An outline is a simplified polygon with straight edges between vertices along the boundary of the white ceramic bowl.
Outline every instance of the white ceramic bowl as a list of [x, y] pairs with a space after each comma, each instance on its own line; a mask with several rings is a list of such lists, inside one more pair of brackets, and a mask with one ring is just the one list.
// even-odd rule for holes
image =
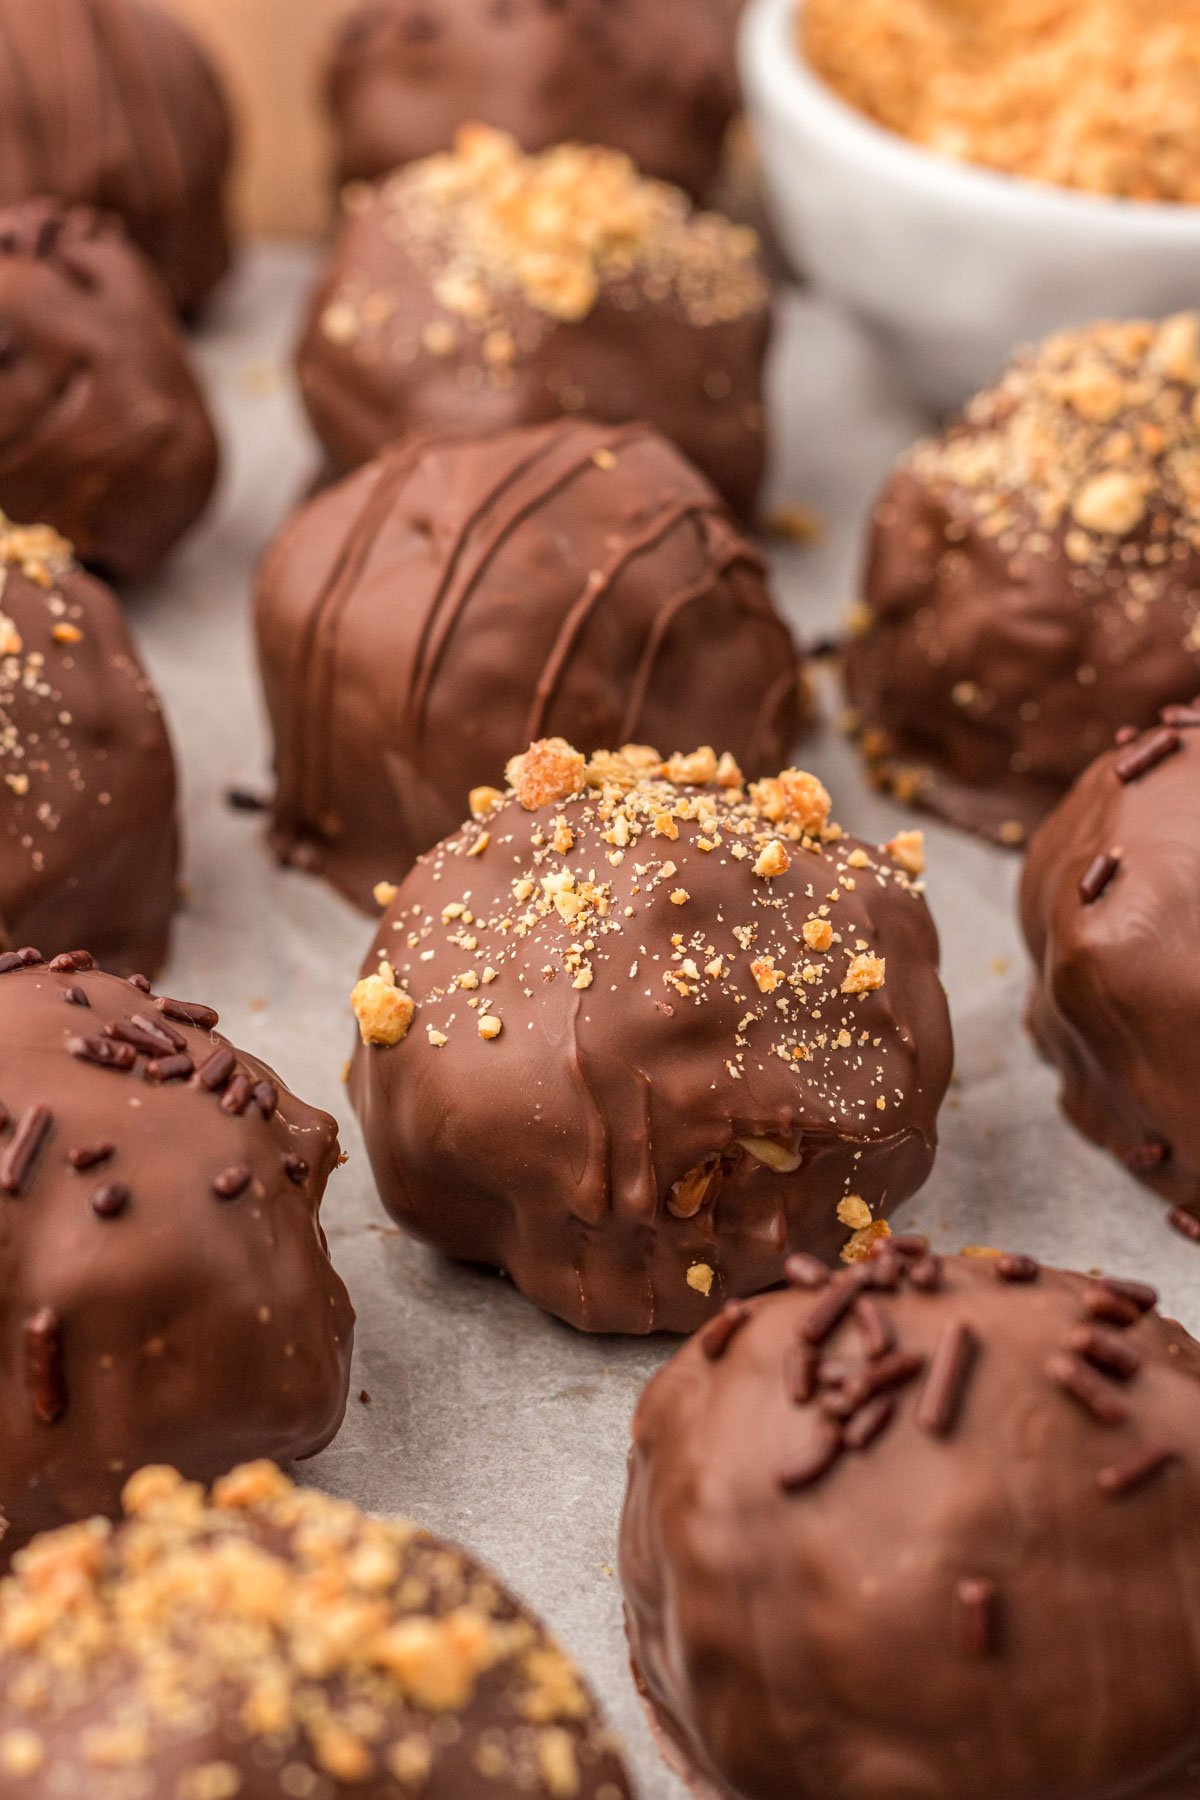
[[1011, 178], [932, 154], [875, 125], [841, 100], [806, 66], [796, 45], [797, 0], [750, 0], [742, 20], [740, 51], [743, 84], [761, 155], [773, 223], [794, 267], [856, 314], [886, 343], [909, 390], [937, 411], [951, 410], [998, 372], [1013, 347], [1056, 328], [1102, 317], [1153, 316], [1200, 305], [1200, 207], [1120, 202]]

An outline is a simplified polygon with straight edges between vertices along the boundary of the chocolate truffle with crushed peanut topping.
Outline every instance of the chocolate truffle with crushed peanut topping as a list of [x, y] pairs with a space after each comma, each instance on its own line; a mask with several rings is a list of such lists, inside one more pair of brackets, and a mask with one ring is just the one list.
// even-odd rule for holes
[[766, 586], [764, 565], [706, 481], [651, 428], [559, 421], [464, 440], [411, 439], [315, 500], [286, 527], [263, 569], [258, 602], [259, 648], [275, 735], [278, 782], [272, 837], [280, 858], [327, 874], [354, 902], [368, 907], [377, 882], [405, 875], [417, 855], [457, 828], [470, 789], [500, 781], [511, 750], [534, 737], [559, 734], [590, 749], [632, 739], [690, 743], [714, 716], [723, 720], [726, 744], [752, 775], [777, 769], [793, 749], [806, 699], [800, 661]]
[[0, 1593], [0, 1800], [44, 1800], [68, 1794], [99, 1800], [450, 1800], [631, 1800], [619, 1752], [578, 1672], [537, 1620], [469, 1553], [402, 1520], [370, 1518], [347, 1502], [295, 1487], [269, 1462], [237, 1468], [206, 1494], [166, 1467], [144, 1467], [124, 1489], [124, 1517], [115, 1530], [94, 1521], [45, 1536], [25, 1550]]
[[80, 559], [115, 579], [142, 580], [152, 575], [205, 508], [215, 484], [218, 456], [215, 431], [161, 280], [114, 219], [84, 208], [34, 201], [0, 212], [0, 411], [6, 423], [0, 447], [0, 504], [10, 517], [44, 519], [71, 540]]
[[38, 943], [50, 954], [89, 942], [101, 963], [122, 973], [157, 970], [165, 958], [176, 896], [177, 848], [174, 763], [160, 704], [140, 664], [123, 617], [111, 593], [76, 567], [69, 544], [46, 526], [14, 526], [0, 516], [0, 944]]
[[1003, 844], [1020, 844], [1121, 726], [1148, 727], [1163, 704], [1188, 701], [1200, 685], [1200, 316], [1189, 312], [1162, 322], [1105, 323], [1059, 334], [1019, 357], [995, 387], [977, 397], [945, 436], [918, 445], [897, 470], [876, 508], [863, 607], [847, 650], [847, 682], [865, 754], [879, 783]]
[[1035, 966], [1029, 1017], [1035, 1041], [1061, 1074], [1063, 1107], [1074, 1123], [1174, 1205], [1200, 1217], [1200, 1123], [1195, 1100], [1200, 1087], [1200, 1051], [1194, 1022], [1200, 1014], [1200, 974], [1194, 949], [1200, 934], [1200, 704], [1169, 707], [1154, 730], [1122, 734], [1122, 742], [1094, 763], [1034, 837], [1022, 876], [1022, 922]]
[[186, 313], [197, 309], [226, 270], [230, 259], [226, 190], [233, 147], [229, 105], [209, 60], [185, 26], [164, 7], [133, 0], [0, 0], [0, 207], [41, 196], [98, 207], [122, 216], [134, 240], [161, 270], [177, 305]]
[[568, 141], [601, 143], [625, 152], [644, 171], [703, 199], [716, 179], [725, 131], [738, 103], [731, 26], [721, 0], [640, 0], [616, 7], [607, 0], [578, 0], [558, 6], [532, 0], [443, 0], [435, 7], [419, 7], [410, 0], [361, 0], [339, 24], [326, 69], [326, 91], [335, 126], [340, 180], [374, 180], [409, 162], [450, 148], [457, 128], [475, 119], [509, 131], [526, 152]]
[[901, 1239], [834, 1279], [805, 1257], [789, 1266], [793, 1288], [726, 1309], [649, 1384], [636, 1413], [619, 1559], [633, 1663], [665, 1753], [715, 1800], [1192, 1800], [1200, 1767], [1200, 1537], [1200, 1344], [1155, 1311], [1155, 1292], [1139, 1283], [1042, 1269], [1027, 1255], [932, 1257], [921, 1239]]
[[475, 126], [459, 133], [454, 151], [408, 166], [376, 189], [353, 192], [342, 232], [315, 297], [299, 355], [300, 381], [310, 416], [336, 470], [355, 468], [393, 440], [417, 429], [473, 433], [583, 413], [610, 424], [643, 418], [676, 442], [742, 517], [755, 511], [765, 455], [762, 373], [769, 332], [769, 291], [754, 232], [713, 214], [694, 213], [681, 191], [640, 177], [626, 157], [607, 149], [565, 145], [528, 157], [503, 133]]
[[346, 1399], [354, 1317], [344, 1286], [332, 1267], [318, 1217], [321, 1195], [340, 1154], [334, 1120], [291, 1096], [268, 1068], [219, 1037], [212, 1008], [151, 994], [149, 982], [99, 973], [83, 951], [42, 962], [33, 950], [0, 955], [0, 1199], [6, 1275], [0, 1304], [0, 1558], [43, 1529], [116, 1510], [123, 1482], [147, 1461], [170, 1460], [196, 1479], [212, 1479], [249, 1455], [302, 1458], [324, 1448], [340, 1426]]
[[383, 1200], [396, 1219], [452, 1257], [500, 1268], [535, 1303], [580, 1328], [600, 1332], [691, 1331], [736, 1297], [777, 1283], [790, 1250], [856, 1256], [885, 1229], [884, 1218], [925, 1180], [934, 1155], [937, 1113], [950, 1075], [951, 1039], [934, 929], [920, 889], [919, 833], [873, 850], [831, 824], [829, 796], [814, 777], [794, 769], [746, 787], [732, 758], [706, 749], [664, 760], [636, 745], [587, 759], [560, 740], [544, 740], [513, 761], [510, 790], [473, 795], [474, 821], [421, 860], [391, 901], [352, 999], [361, 1032], [350, 1082]]

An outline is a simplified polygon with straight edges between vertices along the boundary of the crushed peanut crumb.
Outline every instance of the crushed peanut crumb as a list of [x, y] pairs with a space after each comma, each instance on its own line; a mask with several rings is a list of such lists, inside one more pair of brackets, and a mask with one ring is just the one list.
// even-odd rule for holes
[[812, 66], [844, 99], [878, 123], [938, 153], [1026, 178], [1131, 200], [1200, 203], [1200, 17], [1193, 0], [1065, 0], [871, 0], [806, 0], [801, 23], [802, 51]]
[[394, 968], [386, 962], [381, 962], [377, 973], [360, 980], [352, 991], [351, 1004], [358, 1023], [363, 1044], [390, 1047], [400, 1042], [407, 1034], [415, 1012], [415, 1004], [407, 992], [396, 984]]

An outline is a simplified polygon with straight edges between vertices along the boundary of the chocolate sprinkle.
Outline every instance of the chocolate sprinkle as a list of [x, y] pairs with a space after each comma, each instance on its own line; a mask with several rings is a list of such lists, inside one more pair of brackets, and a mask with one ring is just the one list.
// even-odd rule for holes
[[829, 1269], [816, 1258], [806, 1253], [795, 1253], [787, 1258], [784, 1265], [784, 1276], [789, 1285], [802, 1290], [815, 1291], [828, 1286], [832, 1277]]
[[67, 1047], [70, 1053], [79, 1059], [121, 1072], [132, 1070], [137, 1062], [137, 1052], [133, 1046], [105, 1038], [73, 1038], [68, 1040]]
[[13, 1197], [20, 1194], [29, 1176], [52, 1122], [52, 1115], [49, 1109], [41, 1104], [26, 1109], [17, 1123], [13, 1136], [0, 1159], [0, 1191]]
[[40, 1310], [25, 1323], [26, 1368], [33, 1414], [42, 1425], [51, 1426], [61, 1418], [66, 1409], [67, 1399], [62, 1361], [61, 1328], [56, 1314], [48, 1307]]
[[946, 1437], [951, 1433], [957, 1421], [965, 1395], [968, 1376], [979, 1344], [975, 1333], [965, 1321], [957, 1321], [944, 1329], [932, 1357], [915, 1414], [917, 1426], [933, 1437]]
[[1161, 1445], [1149, 1445], [1133, 1451], [1119, 1461], [1100, 1470], [1097, 1477], [1097, 1484], [1101, 1492], [1112, 1497], [1120, 1497], [1143, 1486], [1170, 1463], [1178, 1460], [1178, 1452]]
[[250, 1184], [252, 1179], [252, 1170], [247, 1164], [241, 1164], [229, 1167], [215, 1178], [213, 1185], [213, 1191], [220, 1199], [231, 1200], [240, 1196]]
[[248, 1075], [240, 1071], [229, 1084], [221, 1098], [220, 1105], [225, 1112], [239, 1116], [244, 1113], [251, 1100], [253, 1085]]
[[1177, 732], [1169, 727], [1162, 727], [1141, 740], [1115, 763], [1114, 771], [1120, 783], [1127, 784], [1140, 779], [1181, 748], [1182, 740]]
[[66, 988], [63, 992], [64, 1001], [69, 1004], [86, 1008], [91, 1005], [84, 990], [75, 984]]
[[1040, 1272], [1040, 1266], [1034, 1258], [1020, 1254], [1004, 1254], [995, 1260], [993, 1267], [997, 1279], [1007, 1282], [1018, 1283], [1027, 1283], [1035, 1280]]
[[1129, 1408], [1117, 1395], [1112, 1386], [1090, 1368], [1068, 1353], [1051, 1357], [1046, 1366], [1048, 1375], [1056, 1385], [1100, 1423], [1108, 1427], [1114, 1427], [1128, 1421]]
[[864, 1295], [857, 1300], [854, 1310], [854, 1320], [861, 1337], [865, 1354], [872, 1359], [881, 1357], [895, 1347], [895, 1333], [890, 1319], [876, 1301]]
[[749, 1309], [743, 1301], [729, 1301], [724, 1307], [721, 1313], [706, 1323], [699, 1333], [699, 1343], [704, 1356], [711, 1361], [717, 1361], [723, 1356], [734, 1336], [748, 1322], [750, 1315]]
[[1123, 1337], [1093, 1326], [1081, 1325], [1071, 1333], [1068, 1343], [1069, 1349], [1106, 1374], [1121, 1380], [1130, 1380], [1141, 1368], [1141, 1359], [1135, 1348]]
[[895, 1414], [895, 1399], [887, 1393], [879, 1395], [855, 1412], [844, 1428], [843, 1439], [845, 1448], [854, 1451], [863, 1451], [885, 1430]]
[[78, 1146], [69, 1150], [67, 1160], [71, 1167], [78, 1171], [84, 1171], [97, 1166], [108, 1160], [114, 1153], [115, 1147], [112, 1142], [105, 1141], [89, 1145]]
[[860, 1292], [860, 1282], [849, 1272], [837, 1275], [824, 1290], [810, 1310], [801, 1327], [801, 1337], [810, 1344], [821, 1344], [831, 1335], [854, 1305]]
[[282, 1164], [286, 1176], [297, 1186], [302, 1185], [307, 1178], [310, 1171], [308, 1163], [305, 1159], [294, 1153], [284, 1153]]
[[815, 1348], [802, 1342], [796, 1342], [788, 1351], [785, 1361], [784, 1372], [785, 1388], [792, 1405], [803, 1406], [810, 1402], [816, 1391], [820, 1356]]
[[192, 1026], [202, 1030], [213, 1030], [219, 1022], [219, 1015], [216, 1010], [198, 1003], [184, 1002], [168, 997], [158, 997], [155, 1002], [158, 1009], [167, 1017], [181, 1024]]
[[110, 1220], [118, 1218], [127, 1211], [132, 1202], [132, 1194], [130, 1189], [122, 1183], [111, 1183], [97, 1187], [92, 1193], [90, 1203], [93, 1211], [99, 1218]]
[[998, 1627], [998, 1593], [994, 1583], [984, 1578], [967, 1578], [959, 1581], [956, 1591], [959, 1619], [959, 1639], [964, 1655], [974, 1659], [985, 1659], [996, 1650]]
[[48, 965], [49, 971], [55, 973], [74, 973], [87, 971], [94, 967], [94, 960], [90, 953], [83, 951], [72, 951], [55, 956]]
[[1168, 1212], [1168, 1222], [1172, 1229], [1193, 1243], [1200, 1243], [1200, 1217], [1181, 1208], [1174, 1208]]
[[233, 1051], [227, 1046], [219, 1046], [199, 1067], [196, 1077], [198, 1084], [207, 1091], [214, 1092], [222, 1088], [236, 1070], [236, 1058]]
[[1090, 905], [1099, 900], [1121, 868], [1120, 858], [1110, 853], [1099, 853], [1090, 864], [1079, 882], [1079, 892], [1084, 903]]
[[183, 1053], [173, 1053], [165, 1057], [147, 1062], [145, 1072], [147, 1079], [154, 1081], [165, 1082], [186, 1077], [192, 1074], [195, 1066], [191, 1056]]
[[843, 1442], [843, 1432], [836, 1422], [822, 1418], [817, 1421], [817, 1429], [812, 1443], [807, 1451], [797, 1456], [784, 1467], [779, 1476], [779, 1484], [785, 1493], [799, 1492], [815, 1484], [834, 1465], [841, 1453]]
[[269, 1120], [273, 1117], [278, 1105], [278, 1090], [274, 1083], [264, 1079], [255, 1084], [253, 1091], [254, 1101], [265, 1120]]

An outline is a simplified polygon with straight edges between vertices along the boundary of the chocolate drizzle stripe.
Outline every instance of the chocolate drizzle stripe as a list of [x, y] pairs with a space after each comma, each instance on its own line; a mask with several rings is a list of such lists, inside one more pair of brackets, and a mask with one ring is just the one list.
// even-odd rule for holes
[[53, 1122], [51, 1111], [45, 1105], [36, 1105], [26, 1109], [18, 1121], [13, 1135], [0, 1158], [0, 1192], [13, 1196], [20, 1195], [32, 1171], [36, 1160]]
[[965, 1397], [968, 1379], [978, 1348], [976, 1334], [965, 1321], [957, 1321], [944, 1328], [932, 1357], [919, 1399], [915, 1415], [917, 1426], [928, 1434], [939, 1438], [948, 1436], [956, 1425]]

